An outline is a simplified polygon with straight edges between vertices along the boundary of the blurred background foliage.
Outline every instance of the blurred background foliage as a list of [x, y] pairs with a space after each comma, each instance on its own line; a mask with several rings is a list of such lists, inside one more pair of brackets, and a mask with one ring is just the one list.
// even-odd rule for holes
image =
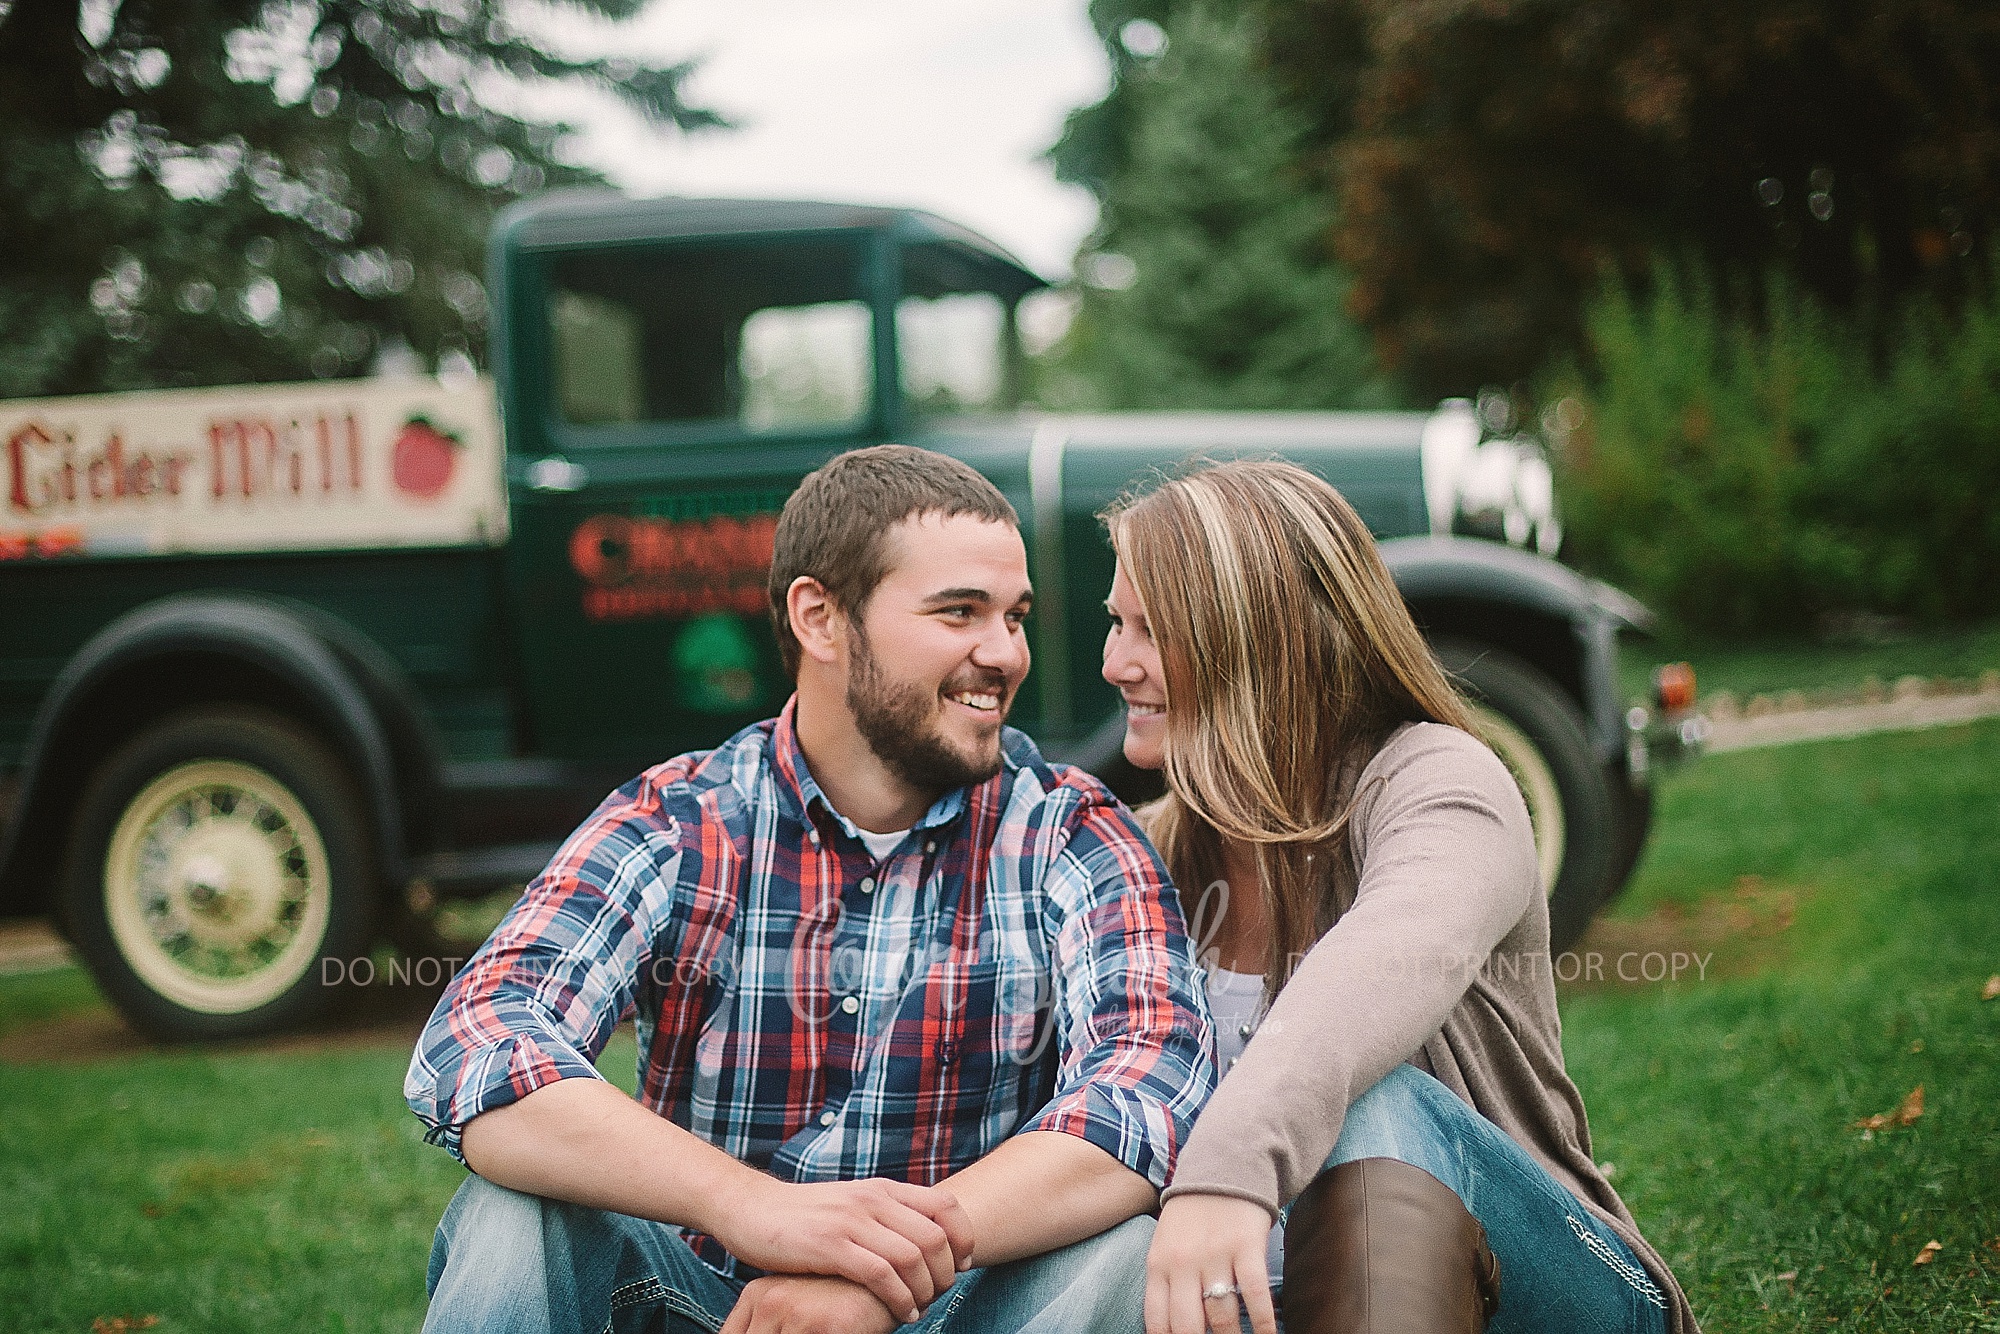
[[[549, 186], [599, 180], [563, 159], [565, 127], [517, 114], [523, 93], [550, 82], [599, 85], [656, 121], [697, 129], [718, 119], [681, 101], [686, 67], [569, 60], [509, 21], [520, 7], [486, 0], [19, 0], [0, 7], [0, 193], [0, 397], [350, 376], [378, 367], [469, 370], [483, 361], [486, 307], [482, 274], [485, 230], [499, 205]], [[611, 25], [643, 8], [647, 0], [571, 0], [571, 6]]]
[[[1073, 114], [1051, 156], [1060, 175], [1097, 193], [1103, 220], [1078, 260], [1078, 317], [1043, 378], [1053, 396], [1105, 406], [1417, 406], [1497, 387], [1552, 445], [1573, 561], [1654, 601], [1682, 632], [1794, 630], [1859, 611], [1932, 620], [2000, 612], [2000, 320], [1992, 290], [2000, 203], [2000, 8], [1975, 0], [1888, 0], [1867, 6], [1808, 0], [1441, 0], [1092, 0], [1090, 12], [1115, 71], [1108, 97]], [[1233, 300], [1263, 320], [1226, 319]]]
[[[1437, 0], [1089, 0], [1114, 76], [1106, 98], [1073, 114], [1051, 156], [1058, 174], [1095, 192], [1102, 221], [1077, 258], [1076, 318], [1035, 370], [1035, 393], [1048, 407], [1424, 408], [1444, 395], [1499, 394], [1551, 444], [1574, 561], [1655, 601], [1683, 632], [1775, 631], [1860, 612], [1930, 620], [2000, 613], [2000, 307], [1993, 296], [2000, 197], [2000, 8], [1979, 0], [1736, 0]], [[687, 67], [572, 59], [538, 38], [532, 10], [484, 0], [0, 0], [0, 397], [354, 375], [385, 369], [468, 370], [484, 363], [483, 233], [499, 205], [544, 188], [599, 179], [565, 155], [567, 127], [527, 112], [550, 84], [590, 85], [690, 131], [720, 122], [682, 97]], [[650, 0], [573, 0], [607, 34]]]

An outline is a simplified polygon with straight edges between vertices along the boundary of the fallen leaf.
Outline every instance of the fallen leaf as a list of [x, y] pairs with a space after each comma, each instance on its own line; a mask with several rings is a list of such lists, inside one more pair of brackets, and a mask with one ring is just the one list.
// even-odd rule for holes
[[131, 1331], [149, 1329], [160, 1324], [160, 1318], [156, 1313], [142, 1316], [129, 1316], [99, 1317], [93, 1320], [92, 1328], [93, 1334], [127, 1334]]
[[1981, 995], [1981, 1000], [1993, 1000], [2000, 997], [2000, 974], [1995, 974], [1985, 982]]
[[1872, 1132], [1911, 1125], [1924, 1114], [1924, 1085], [1918, 1084], [1893, 1111], [1877, 1114], [1852, 1123], [1852, 1127], [1867, 1132]]
[[1912, 1265], [1929, 1265], [1943, 1249], [1942, 1242], [1935, 1240], [1928, 1241], [1914, 1259]]

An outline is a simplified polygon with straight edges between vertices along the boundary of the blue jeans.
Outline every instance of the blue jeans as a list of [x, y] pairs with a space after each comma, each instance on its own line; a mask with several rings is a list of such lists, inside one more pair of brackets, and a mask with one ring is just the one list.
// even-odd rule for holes
[[[438, 1227], [429, 1265], [430, 1306], [424, 1334], [506, 1334], [511, 1331], [565, 1334], [693, 1334], [720, 1330], [743, 1285], [723, 1278], [697, 1258], [672, 1226], [517, 1193], [473, 1175], [461, 1186]], [[1074, 1245], [1026, 1260], [966, 1272], [935, 1300], [918, 1324], [904, 1328], [926, 1334], [1069, 1334], [1082, 1331], [1142, 1334], [1145, 1257], [1155, 1223], [1140, 1216]]]
[[1665, 1298], [1627, 1246], [1509, 1137], [1429, 1075], [1407, 1064], [1398, 1066], [1352, 1104], [1325, 1168], [1368, 1158], [1390, 1158], [1420, 1168], [1453, 1190], [1486, 1231], [1488, 1244], [1500, 1263], [1501, 1302], [1488, 1334], [1664, 1334], [1667, 1327]]

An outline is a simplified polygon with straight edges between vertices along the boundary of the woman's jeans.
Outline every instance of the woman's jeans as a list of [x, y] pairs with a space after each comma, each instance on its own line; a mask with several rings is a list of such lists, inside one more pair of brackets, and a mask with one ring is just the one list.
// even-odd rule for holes
[[1500, 1266], [1500, 1304], [1488, 1334], [1663, 1334], [1667, 1327], [1665, 1297], [1628, 1248], [1508, 1136], [1423, 1071], [1407, 1064], [1398, 1066], [1352, 1104], [1325, 1168], [1368, 1158], [1390, 1158], [1421, 1168], [1454, 1191], [1483, 1228]]
[[[456, 1194], [437, 1229], [427, 1278], [432, 1301], [424, 1326], [426, 1334], [506, 1334], [512, 1332], [692, 1334], [720, 1330], [743, 1286], [722, 1277], [699, 1260], [672, 1226], [520, 1194], [472, 1175]], [[1075, 1334], [1082, 1331], [1142, 1334], [1145, 1261], [1154, 1221], [1142, 1215], [1080, 1243], [1030, 1259], [967, 1272], [934, 1301], [914, 1330], [927, 1334]]]

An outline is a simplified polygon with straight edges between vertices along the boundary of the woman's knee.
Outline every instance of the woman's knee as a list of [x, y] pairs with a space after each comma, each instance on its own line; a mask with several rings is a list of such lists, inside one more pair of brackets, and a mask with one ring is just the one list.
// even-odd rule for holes
[[1387, 1158], [1419, 1167], [1455, 1190], [1460, 1190], [1460, 1141], [1464, 1128], [1464, 1117], [1475, 1114], [1435, 1078], [1410, 1065], [1404, 1063], [1394, 1068], [1350, 1104], [1334, 1149], [1325, 1162], [1327, 1168], [1367, 1158]]

